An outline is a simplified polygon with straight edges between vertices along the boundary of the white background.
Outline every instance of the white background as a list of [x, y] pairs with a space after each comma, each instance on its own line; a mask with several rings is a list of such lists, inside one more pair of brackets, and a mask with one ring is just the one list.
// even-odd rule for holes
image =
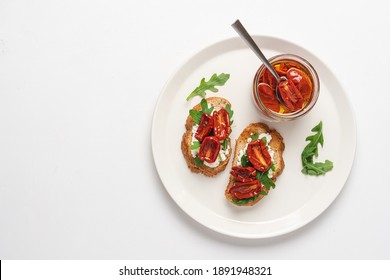
[[[390, 36], [387, 29], [390, 24], [390, 5], [388, 1], [197, 1], [86, 1], [16, 1], [0, 0], [0, 259], [390, 259], [390, 184], [388, 179], [389, 99]], [[307, 226], [287, 235], [263, 240], [244, 240], [223, 236], [204, 227], [182, 212], [166, 192], [155, 169], [150, 144], [152, 118], [157, 99], [166, 81], [183, 62], [197, 51], [217, 41], [237, 35], [230, 26], [238, 17], [255, 34], [279, 37], [303, 46], [316, 55], [339, 77], [355, 109], [358, 133], [355, 162], [345, 187], [333, 204], [319, 217]]]

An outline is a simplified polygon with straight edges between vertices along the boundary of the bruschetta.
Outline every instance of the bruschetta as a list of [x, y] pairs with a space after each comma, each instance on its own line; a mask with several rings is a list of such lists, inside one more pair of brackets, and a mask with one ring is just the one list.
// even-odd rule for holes
[[182, 137], [181, 148], [184, 158], [190, 170], [195, 173], [201, 173], [207, 176], [213, 176], [223, 171], [226, 167], [230, 159], [232, 152], [231, 141], [230, 137], [233, 112], [229, 101], [220, 97], [211, 97], [209, 98], [203, 98], [200, 103], [190, 110], [185, 125], [185, 131]]
[[228, 184], [225, 193], [226, 199], [233, 204], [240, 206], [251, 206], [257, 203], [268, 194], [271, 188], [274, 188], [276, 179], [282, 172], [284, 168], [283, 152], [285, 147], [282, 136], [275, 130], [269, 128], [265, 123], [251, 123], [244, 129], [237, 140]]

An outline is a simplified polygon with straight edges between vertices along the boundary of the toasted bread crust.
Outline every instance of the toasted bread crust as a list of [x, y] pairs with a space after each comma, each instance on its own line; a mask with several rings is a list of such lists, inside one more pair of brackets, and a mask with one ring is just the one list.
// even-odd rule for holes
[[[271, 179], [275, 182], [277, 177], [283, 172], [284, 166], [283, 153], [285, 146], [283, 141], [283, 137], [274, 129], [270, 129], [266, 124], [262, 123], [251, 123], [246, 127], [240, 135], [236, 142], [236, 144], [232, 166], [236, 166], [238, 161], [238, 156], [241, 150], [244, 149], [247, 143], [247, 139], [252, 137], [254, 133], [262, 134], [260, 133], [268, 133], [273, 137], [269, 144], [270, 148], [274, 151], [274, 156], [273, 161], [275, 169]], [[228, 185], [225, 191], [225, 195], [227, 200], [233, 203], [233, 196], [229, 192], [233, 184], [233, 176], [230, 176]], [[252, 206], [259, 202], [265, 195], [259, 195], [255, 200], [251, 200], [246, 204], [241, 204], [236, 206]], [[263, 190], [268, 194], [268, 191], [265, 187]]]
[[[220, 172], [224, 171], [230, 159], [232, 152], [230, 136], [228, 139], [229, 152], [225, 160], [221, 162], [218, 166], [214, 168], [204, 165], [196, 166], [194, 159], [192, 156], [191, 150], [190, 148], [192, 144], [192, 129], [195, 124], [191, 116], [189, 115], [186, 120], [185, 127], [186, 131], [184, 133], [182, 137], [181, 148], [183, 155], [186, 161], [188, 167], [192, 172], [197, 173], [201, 173], [209, 177], [214, 176]], [[211, 97], [206, 99], [208, 104], [212, 106], [216, 109], [223, 108], [227, 105], [231, 105], [229, 101], [223, 98], [219, 97]], [[200, 111], [201, 107], [200, 103], [193, 107], [194, 110]]]

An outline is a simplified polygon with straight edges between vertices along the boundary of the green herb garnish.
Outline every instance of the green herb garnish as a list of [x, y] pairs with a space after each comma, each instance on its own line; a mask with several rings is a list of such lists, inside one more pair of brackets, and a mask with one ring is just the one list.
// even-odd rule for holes
[[231, 107], [228, 103], [225, 107], [225, 108], [228, 113], [229, 116], [230, 126], [233, 122], [233, 117], [232, 119], [234, 112], [235, 111], [231, 110]]
[[329, 171], [333, 169], [333, 162], [325, 159], [325, 162], [314, 162], [314, 157], [318, 157], [318, 143], [323, 147], [324, 141], [322, 130], [322, 120], [321, 122], [310, 131], [317, 132], [313, 135], [307, 137], [306, 140], [310, 142], [304, 149], [301, 155], [302, 164], [303, 166], [302, 173], [309, 175], [314, 175], [316, 176], [324, 174]]
[[225, 150], [228, 148], [228, 138], [225, 138], [222, 143], [222, 149]]
[[212, 110], [213, 112], [214, 107], [210, 107], [209, 109], [208, 105], [207, 100], [203, 98], [200, 103], [201, 107], [201, 111], [199, 111], [192, 109], [189, 112], [189, 114], [192, 118], [194, 122], [195, 123], [199, 125], [202, 117], [203, 113], [211, 114]]
[[231, 74], [228, 74], [222, 73], [218, 75], [216, 74], [217, 73], [213, 74], [209, 80], [210, 81], [205, 81], [205, 78], [202, 78], [202, 79], [199, 86], [188, 96], [186, 100], [188, 101], [194, 97], [197, 96], [205, 97], [206, 95], [206, 90], [209, 90], [213, 92], [218, 92], [218, 90], [215, 86], [223, 86], [229, 78]]
[[269, 169], [267, 171], [263, 172], [256, 171], [256, 179], [260, 181], [267, 189], [268, 190], [270, 190], [271, 187], [274, 188], [276, 187], [274, 182], [268, 177]]
[[203, 113], [202, 111], [199, 111], [192, 109], [189, 112], [189, 113], [192, 118], [194, 122], [195, 123], [199, 125], [200, 123], [201, 118]]
[[254, 133], [251, 138], [252, 138], [253, 141], [258, 139], [259, 138], [259, 134], [258, 133]]
[[203, 98], [200, 103], [202, 110], [202, 112], [210, 115], [212, 112], [214, 108], [215, 107], [210, 107], [209, 109], [208, 105], [207, 100]]
[[201, 147], [201, 143], [198, 141], [194, 141], [191, 146], [190, 149], [192, 150], [197, 149]]
[[237, 205], [240, 205], [247, 204], [252, 201], [256, 200], [262, 193], [260, 193], [254, 196], [249, 198], [239, 199], [233, 199], [232, 202]]
[[250, 164], [247, 154], [245, 153], [241, 158], [241, 165], [242, 167], [246, 167], [251, 166], [251, 162]]
[[194, 159], [194, 162], [196, 166], [200, 166], [204, 164], [204, 163], [197, 155]]

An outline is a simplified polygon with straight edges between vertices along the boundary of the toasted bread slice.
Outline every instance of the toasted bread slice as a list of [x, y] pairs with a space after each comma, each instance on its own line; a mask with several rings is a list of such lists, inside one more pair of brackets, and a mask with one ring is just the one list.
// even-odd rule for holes
[[[273, 153], [273, 157], [272, 162], [274, 166], [274, 169], [270, 178], [274, 183], [277, 177], [281, 174], [284, 168], [283, 152], [285, 147], [282, 136], [275, 130], [269, 128], [266, 124], [262, 123], [252, 123], [247, 126], [240, 135], [236, 142], [236, 144], [232, 166], [236, 166], [239, 165], [240, 157], [245, 149], [248, 143], [248, 139], [251, 139], [255, 133], [262, 135], [263, 133], [268, 134], [272, 137], [268, 144]], [[240, 206], [251, 206], [255, 204], [261, 200], [265, 195], [260, 194], [254, 199], [249, 199], [244, 203], [235, 203], [236, 199], [230, 192], [231, 187], [233, 186], [234, 180], [233, 176], [230, 176], [228, 185], [225, 191], [225, 195], [228, 201]], [[269, 190], [263, 186], [262, 190], [267, 194]]]
[[[182, 137], [181, 148], [183, 155], [190, 170], [195, 173], [201, 173], [205, 175], [210, 177], [215, 175], [223, 171], [228, 163], [230, 159], [232, 152], [231, 142], [230, 137], [226, 138], [228, 143], [225, 155], [226, 158], [220, 162], [218, 158], [219, 164], [214, 167], [209, 166], [205, 163], [200, 165], [196, 165], [194, 156], [190, 148], [192, 144], [194, 133], [195, 135], [194, 128], [195, 124], [190, 114], [187, 118], [185, 125], [186, 130]], [[220, 108], [224, 108], [228, 105], [231, 106], [229, 101], [223, 98], [219, 97], [211, 97], [206, 99], [209, 106], [213, 106], [217, 112]], [[193, 109], [198, 111], [202, 111], [200, 103], [193, 107]]]

